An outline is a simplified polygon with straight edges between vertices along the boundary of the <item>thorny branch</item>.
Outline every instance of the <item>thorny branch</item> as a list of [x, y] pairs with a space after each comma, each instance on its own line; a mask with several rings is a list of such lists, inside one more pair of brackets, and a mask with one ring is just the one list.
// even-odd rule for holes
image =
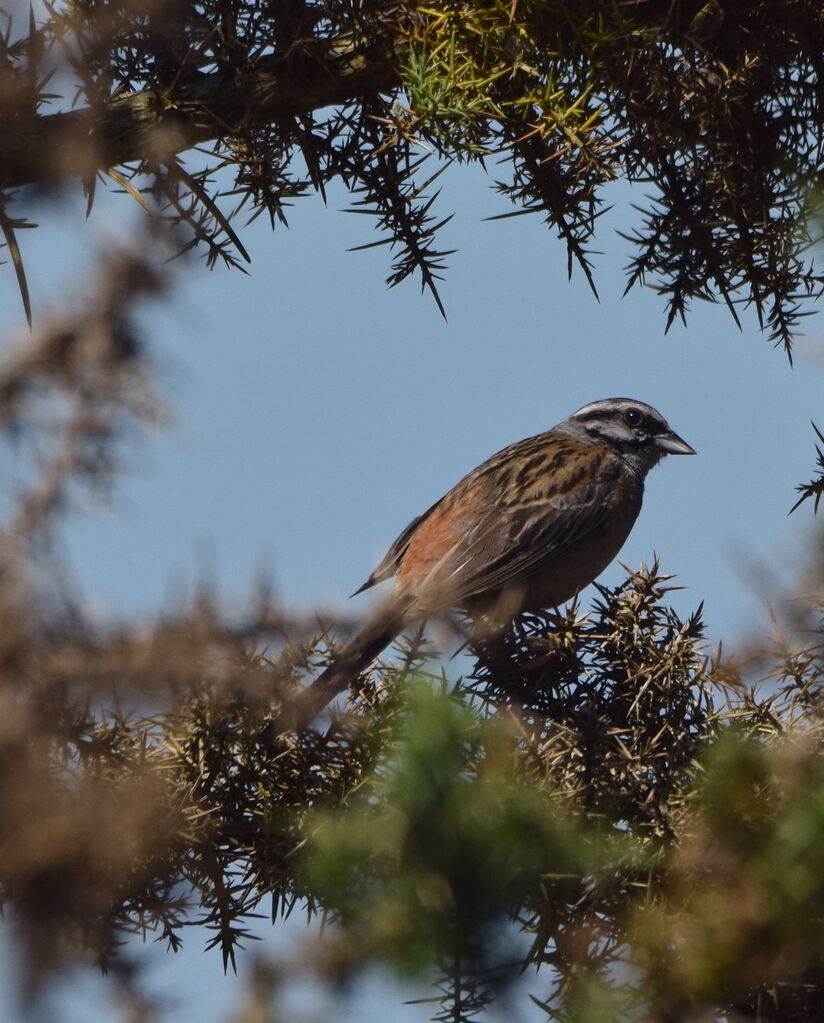
[[788, 351], [823, 282], [809, 255], [820, 236], [824, 27], [818, 1], [722, 0], [539, 2], [433, 0], [429, 5], [393, 0], [303, 0], [263, 4], [218, 0], [143, 0], [130, 4], [65, 0], [17, 36], [11, 25], [0, 39], [0, 185], [6, 189], [3, 229], [28, 310], [16, 231], [29, 221], [9, 214], [13, 189], [80, 177], [92, 201], [97, 174], [106, 175], [145, 207], [189, 229], [191, 244], [203, 247], [209, 260], [237, 266], [246, 257], [233, 218], [243, 208], [283, 223], [289, 203], [313, 190], [324, 196], [337, 181], [356, 195], [357, 209], [375, 214], [383, 243], [396, 249], [390, 285], [414, 273], [440, 304], [437, 288], [450, 247], [439, 242], [450, 217], [434, 213], [435, 194], [423, 194], [443, 166], [457, 162], [483, 166], [502, 160], [495, 187], [515, 205], [512, 214], [537, 213], [560, 238], [595, 288], [594, 240], [607, 185], [619, 177], [640, 187], [636, 223], [629, 231], [628, 287], [648, 283], [665, 297], [668, 327], [698, 299], [724, 301], [737, 321], [741, 306], [752, 306], [763, 330]]

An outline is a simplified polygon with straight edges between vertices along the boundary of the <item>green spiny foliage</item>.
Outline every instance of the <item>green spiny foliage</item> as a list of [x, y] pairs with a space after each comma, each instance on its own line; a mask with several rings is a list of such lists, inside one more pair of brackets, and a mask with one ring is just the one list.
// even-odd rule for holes
[[[611, 0], [500, 0], [399, 3], [394, 0], [295, 0], [274, 4], [145, 0], [128, 4], [65, 0], [22, 28], [9, 24], [0, 39], [3, 83], [0, 117], [8, 141], [0, 158], [5, 237], [28, 311], [25, 277], [14, 231], [30, 222], [10, 209], [26, 198], [8, 191], [25, 184], [80, 177], [92, 202], [99, 172], [157, 217], [185, 229], [180, 249], [199, 248], [209, 261], [241, 267], [247, 258], [238, 221], [242, 210], [284, 224], [291, 203], [341, 184], [355, 197], [354, 210], [374, 215], [380, 243], [395, 250], [389, 285], [415, 274], [436, 299], [449, 248], [439, 240], [450, 214], [435, 214], [432, 184], [445, 164], [455, 160], [494, 167], [495, 186], [515, 206], [510, 215], [537, 213], [559, 237], [595, 288], [593, 246], [609, 183], [620, 178], [639, 186], [635, 223], [629, 230], [628, 288], [647, 282], [665, 297], [668, 324], [685, 317], [694, 299], [723, 300], [737, 320], [739, 305], [752, 306], [765, 332], [787, 350], [822, 281], [809, 256], [819, 232], [824, 25], [818, 0], [709, 0], [615, 2]], [[71, 111], [72, 96], [50, 92], [58, 67], [87, 104]]]

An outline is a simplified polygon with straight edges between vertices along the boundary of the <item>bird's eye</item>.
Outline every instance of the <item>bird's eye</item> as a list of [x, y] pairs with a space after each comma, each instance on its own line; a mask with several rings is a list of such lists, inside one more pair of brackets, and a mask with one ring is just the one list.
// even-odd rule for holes
[[625, 423], [632, 427], [638, 426], [641, 420], [641, 415], [639, 411], [635, 409], [629, 409], [624, 414]]

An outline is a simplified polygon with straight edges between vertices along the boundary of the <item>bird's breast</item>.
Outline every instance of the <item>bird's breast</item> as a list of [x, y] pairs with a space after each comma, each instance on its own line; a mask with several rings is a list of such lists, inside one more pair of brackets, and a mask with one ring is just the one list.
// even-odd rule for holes
[[524, 580], [523, 595], [520, 605], [521, 611], [536, 611], [564, 604], [597, 578], [616, 557], [626, 541], [640, 511], [643, 491], [632, 478], [622, 475], [604, 520], [598, 527], [561, 551], [543, 567]]

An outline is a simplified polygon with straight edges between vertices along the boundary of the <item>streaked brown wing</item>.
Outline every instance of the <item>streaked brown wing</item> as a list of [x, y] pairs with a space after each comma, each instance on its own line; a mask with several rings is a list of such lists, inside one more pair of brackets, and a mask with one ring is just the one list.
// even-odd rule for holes
[[613, 487], [602, 484], [577, 487], [574, 502], [559, 503], [556, 499], [548, 499], [543, 509], [533, 506], [507, 508], [504, 516], [497, 514], [486, 516], [443, 563], [441, 569], [454, 583], [456, 603], [473, 596], [502, 589], [541, 570], [602, 527], [609, 514], [609, 500]]
[[548, 433], [507, 448], [469, 475], [443, 499], [437, 513], [418, 525], [407, 539], [400, 575], [423, 606], [457, 606], [467, 598], [502, 589], [539, 571], [600, 528], [609, 515], [621, 468], [620, 460], [605, 448], [581, 443], [570, 436]]

